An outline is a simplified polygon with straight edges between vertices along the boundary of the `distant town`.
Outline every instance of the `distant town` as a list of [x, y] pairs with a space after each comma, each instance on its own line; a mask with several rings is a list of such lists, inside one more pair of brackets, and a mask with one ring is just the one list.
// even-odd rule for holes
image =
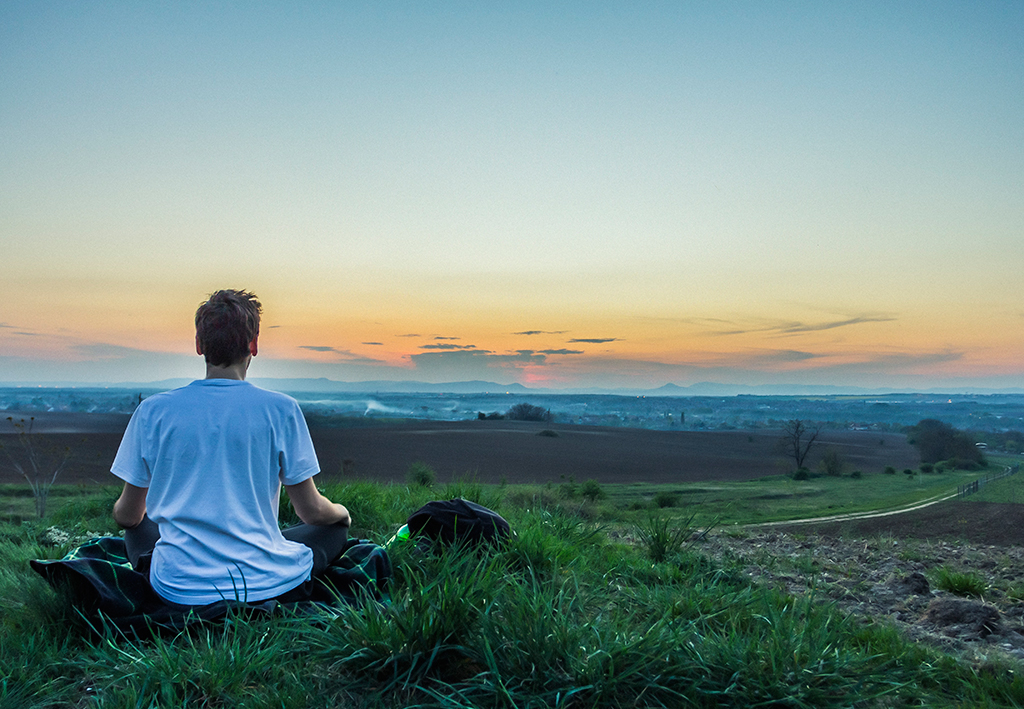
[[[978, 440], [1003, 450], [1019, 451], [1024, 443], [1024, 394], [964, 394], [906, 393], [882, 395], [724, 396], [661, 396], [597, 394], [552, 394], [519, 390], [506, 393], [404, 392], [307, 392], [282, 389], [299, 400], [307, 416], [321, 425], [375, 425], [408, 418], [451, 421], [502, 417], [515, 404], [526, 403], [544, 410], [555, 423], [591, 426], [631, 427], [661, 430], [752, 430], [781, 428], [786, 421], [797, 419], [813, 422], [823, 428], [898, 432], [924, 419], [938, 419], [959, 429], [976, 432]], [[29, 414], [40, 412], [130, 414], [142, 399], [162, 389], [158, 388], [60, 388], [0, 387], [0, 412]]]

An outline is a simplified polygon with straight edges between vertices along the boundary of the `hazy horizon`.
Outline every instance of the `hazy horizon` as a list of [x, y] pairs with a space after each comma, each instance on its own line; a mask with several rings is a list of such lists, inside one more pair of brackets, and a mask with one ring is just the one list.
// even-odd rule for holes
[[[322, 392], [327, 395], [388, 393], [396, 394], [499, 394], [560, 396], [589, 395], [646, 396], [676, 398], [734, 397], [747, 395], [771, 397], [916, 396], [1024, 396], [1024, 387], [1001, 387], [959, 386], [904, 389], [885, 387], [858, 387], [849, 385], [771, 384], [729, 384], [711, 381], [704, 381], [682, 386], [669, 382], [657, 387], [567, 387], [559, 388], [525, 385], [515, 382], [497, 382], [482, 380], [427, 382], [412, 379], [400, 380], [337, 380], [325, 378], [270, 378], [246, 377], [254, 385], [287, 393], [309, 393]], [[131, 392], [142, 390], [156, 391], [180, 387], [200, 378], [183, 377], [151, 381], [85, 382], [53, 380], [12, 382], [0, 380], [0, 389], [29, 390], [105, 390]]]
[[253, 378], [319, 378], [341, 381], [484, 381], [556, 389], [647, 389], [715, 382], [734, 387], [838, 387], [900, 391], [1020, 389], [1024, 382], [1024, 103], [1024, 3], [1003, 2], [615, 4], [257, 4], [40, 3], [14, 1], [0, 7], [0, 382], [141, 382], [202, 376], [202, 360], [194, 354], [192, 320], [197, 303], [216, 288], [251, 288], [266, 306]]

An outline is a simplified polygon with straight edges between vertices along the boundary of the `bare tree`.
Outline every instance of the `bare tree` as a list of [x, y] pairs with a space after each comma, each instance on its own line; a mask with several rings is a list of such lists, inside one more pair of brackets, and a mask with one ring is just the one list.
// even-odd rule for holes
[[47, 501], [50, 489], [60, 473], [66, 466], [71, 454], [71, 448], [66, 446], [62, 449], [56, 446], [40, 444], [33, 431], [34, 417], [30, 417], [27, 423], [24, 418], [17, 421], [8, 415], [7, 420], [11, 423], [17, 435], [17, 446], [0, 445], [10, 465], [25, 478], [29, 485], [35, 502], [37, 516], [42, 519], [45, 515]]
[[795, 419], [787, 422], [784, 427], [783, 434], [780, 444], [785, 454], [794, 460], [797, 469], [804, 467], [804, 463], [820, 431], [818, 427], [810, 428], [803, 420]]

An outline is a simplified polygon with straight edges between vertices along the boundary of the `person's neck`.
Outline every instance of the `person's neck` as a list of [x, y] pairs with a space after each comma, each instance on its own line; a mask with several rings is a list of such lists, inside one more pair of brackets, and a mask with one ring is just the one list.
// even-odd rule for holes
[[218, 366], [207, 363], [206, 379], [224, 379], [237, 380], [241, 381], [245, 379], [248, 367], [251, 357], [248, 356], [244, 359], [225, 366]]

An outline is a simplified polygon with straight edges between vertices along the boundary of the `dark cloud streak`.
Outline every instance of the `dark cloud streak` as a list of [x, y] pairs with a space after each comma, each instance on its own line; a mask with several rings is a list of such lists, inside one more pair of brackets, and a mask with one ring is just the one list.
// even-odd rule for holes
[[475, 350], [478, 348], [474, 345], [459, 345], [447, 343], [442, 343], [440, 344], [430, 344], [422, 345], [418, 348], [423, 349], [446, 350]]
[[788, 335], [823, 331], [867, 323], [895, 321], [897, 318], [890, 316], [858, 316], [843, 320], [823, 322], [814, 324], [795, 321], [778, 322], [759, 327], [755, 327], [721, 331], [712, 333], [719, 336], [729, 336], [760, 333], [775, 333], [779, 335]]
[[893, 317], [870, 317], [862, 316], [840, 321], [834, 321], [812, 325], [804, 324], [797, 324], [782, 330], [783, 333], [790, 334], [804, 332], [813, 332], [834, 329], [854, 325], [876, 322], [889, 322], [897, 319]]

